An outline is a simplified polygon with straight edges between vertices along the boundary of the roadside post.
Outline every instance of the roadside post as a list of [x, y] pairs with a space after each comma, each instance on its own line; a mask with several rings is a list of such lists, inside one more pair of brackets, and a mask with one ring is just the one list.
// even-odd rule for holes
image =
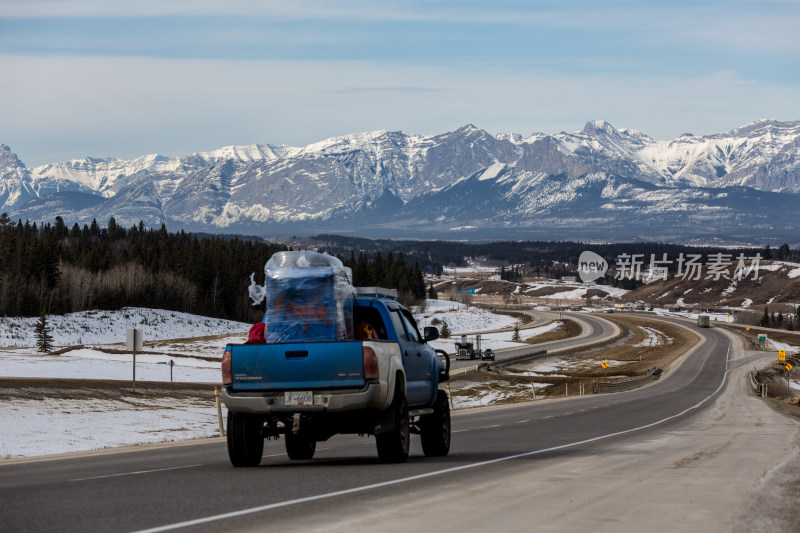
[[220, 438], [225, 436], [222, 417], [221, 406], [219, 395], [219, 388], [215, 386], [214, 390], [216, 407], [218, 419], [219, 432]]
[[790, 382], [789, 378], [790, 372], [793, 367], [789, 362], [785, 366], [786, 371], [787, 391], [791, 396], [790, 384]]
[[156, 364], [162, 364], [166, 365], [168, 364], [170, 368], [170, 381], [172, 384], [173, 380], [173, 374], [174, 360], [171, 359], [168, 363], [166, 362], [159, 362]]
[[142, 351], [143, 343], [142, 329], [137, 328], [127, 330], [126, 345], [126, 349], [132, 351], [133, 355], [132, 370], [132, 393], [136, 392], [135, 386], [136, 372], [135, 374], [136, 366], [136, 351]]

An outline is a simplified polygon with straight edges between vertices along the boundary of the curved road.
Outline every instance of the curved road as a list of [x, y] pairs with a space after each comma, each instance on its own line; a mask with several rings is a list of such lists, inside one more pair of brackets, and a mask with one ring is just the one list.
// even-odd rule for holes
[[[501, 485], [520, 468], [555, 458], [595, 453], [610, 443], [648, 437], [698, 412], [723, 388], [731, 345], [729, 337], [713, 329], [700, 332], [705, 338], [667, 378], [647, 387], [633, 391], [462, 412], [453, 416], [454, 435], [450, 455], [444, 458], [424, 458], [417, 437], [412, 438], [412, 455], [405, 465], [379, 465], [373, 438], [337, 436], [319, 445], [315, 460], [292, 462], [285, 456], [282, 441], [266, 441], [261, 468], [235, 469], [229, 465], [223, 440], [218, 439], [192, 444], [69, 457], [61, 459], [24, 461], [0, 466], [0, 520], [5, 530], [119, 531], [184, 529], [197, 530], [300, 529], [304, 524], [321, 519], [326, 530], [372, 512], [391, 511], [392, 505], [411, 500], [422, 491], [444, 493], [455, 488], [492, 480]], [[481, 494], [474, 494], [475, 501], [463, 501], [465, 513], [480, 505]], [[604, 320], [595, 323], [602, 331]]]
[[[613, 323], [600, 317], [578, 313], [566, 313], [567, 317], [573, 320], [582, 326], [582, 332], [578, 336], [566, 339], [516, 347], [495, 350], [496, 362], [501, 362], [508, 359], [538, 352], [542, 350], [548, 350], [548, 355], [550, 355], [590, 344], [601, 342], [611, 339], [619, 333], [619, 328]], [[473, 367], [481, 362], [480, 360], [457, 360], [451, 355], [451, 370]], [[557, 321], [559, 317], [557, 313], [542, 313], [549, 319]]]

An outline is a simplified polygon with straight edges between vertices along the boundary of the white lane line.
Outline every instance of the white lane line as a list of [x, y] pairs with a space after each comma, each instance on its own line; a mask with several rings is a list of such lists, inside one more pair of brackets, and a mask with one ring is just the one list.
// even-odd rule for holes
[[135, 475], [158, 472], [182, 469], [191, 468], [200, 466], [204, 466], [201, 464], [193, 464], [195, 465], [190, 465], [157, 469], [113, 474], [73, 479], [69, 481], [74, 482], [88, 480], [100, 479], [124, 476]]
[[388, 481], [312, 496], [279, 502], [237, 511], [172, 524], [140, 531], [137, 533], [154, 533], [199, 525], [275, 509], [352, 494], [438, 476], [485, 466], [573, 447], [631, 433], [656, 426], [679, 417], [700, 407], [715, 396], [721, 390], [725, 383], [729, 372], [728, 365], [731, 343], [730, 339], [726, 355], [725, 370], [722, 381], [715, 391], [699, 402], [676, 414], [645, 425], [576, 442], [543, 449], [445, 469]]
[[523, 420], [515, 422], [516, 424], [520, 424], [529, 422], [532, 420], [528, 419], [527, 420]]
[[678, 413], [649, 424], [580, 441], [561, 445], [545, 449], [522, 453], [421, 474], [373, 484], [265, 505], [193, 520], [186, 521], [140, 531], [139, 533], [154, 533], [199, 525], [295, 505], [378, 489], [418, 480], [425, 479], [499, 463], [521, 458], [533, 456], [582, 445], [651, 428], [677, 418], [700, 407], [715, 396], [725, 384], [728, 372], [728, 360], [731, 345], [730, 340], [726, 356], [726, 363], [722, 381], [715, 391], [694, 405]]

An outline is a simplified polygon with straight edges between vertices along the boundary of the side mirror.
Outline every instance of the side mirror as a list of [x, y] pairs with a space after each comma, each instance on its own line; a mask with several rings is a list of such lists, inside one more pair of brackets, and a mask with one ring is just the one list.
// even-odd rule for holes
[[435, 327], [430, 326], [424, 328], [424, 338], [425, 342], [435, 340], [439, 338], [439, 330]]

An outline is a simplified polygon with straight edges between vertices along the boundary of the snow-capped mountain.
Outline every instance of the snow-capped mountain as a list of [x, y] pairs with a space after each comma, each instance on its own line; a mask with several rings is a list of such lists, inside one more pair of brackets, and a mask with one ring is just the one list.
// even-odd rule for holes
[[[794, 232], [800, 211], [800, 123], [762, 120], [727, 133], [705, 136], [684, 135], [671, 141], [659, 141], [631, 129], [618, 130], [605, 121], [592, 120], [579, 132], [551, 134], [490, 134], [471, 125], [438, 136], [380, 131], [340, 136], [302, 147], [264, 145], [232, 146], [179, 158], [151, 155], [130, 161], [91, 158], [27, 169], [6, 146], [0, 152], [0, 199], [13, 216], [41, 220], [60, 214], [67, 220], [104, 221], [113, 216], [121, 223], [167, 224], [171, 228], [224, 232], [365, 231], [400, 235], [409, 228], [419, 235], [481, 234], [495, 238], [536, 233], [557, 235], [592, 233], [646, 238], [725, 235], [732, 238]], [[88, 199], [80, 192], [103, 196]]]

